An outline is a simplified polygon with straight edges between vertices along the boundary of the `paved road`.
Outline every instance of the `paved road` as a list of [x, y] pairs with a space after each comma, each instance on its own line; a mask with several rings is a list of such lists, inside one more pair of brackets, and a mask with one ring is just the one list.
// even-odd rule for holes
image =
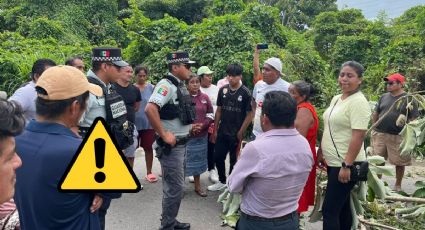
[[[157, 183], [150, 184], [144, 178], [146, 172], [145, 168], [144, 157], [137, 154], [135, 164], [135, 172], [145, 189], [135, 194], [124, 194], [122, 198], [113, 201], [107, 217], [106, 226], [107, 230], [144, 230], [159, 229], [159, 221], [161, 210], [162, 188], [161, 177]], [[178, 220], [185, 222], [190, 222], [192, 226], [191, 230], [229, 230], [229, 227], [221, 227], [221, 219], [218, 217], [221, 210], [221, 205], [216, 202], [219, 192], [208, 192], [208, 197], [202, 198], [196, 195], [192, 184], [186, 181], [185, 196], [181, 205]], [[414, 191], [414, 182], [420, 178], [424, 179], [425, 175], [420, 174], [425, 171], [425, 163], [424, 162], [408, 168], [410, 177], [409, 175], [403, 182], [403, 188], [410, 193]], [[318, 230], [322, 229], [320, 221], [316, 223], [306, 223], [305, 230]], [[210, 185], [206, 173], [201, 176], [201, 181], [204, 186]], [[154, 164], [154, 171], [156, 175], [159, 171], [159, 163], [155, 157]], [[389, 185], [393, 185], [395, 179], [386, 177], [384, 180], [388, 181]]]

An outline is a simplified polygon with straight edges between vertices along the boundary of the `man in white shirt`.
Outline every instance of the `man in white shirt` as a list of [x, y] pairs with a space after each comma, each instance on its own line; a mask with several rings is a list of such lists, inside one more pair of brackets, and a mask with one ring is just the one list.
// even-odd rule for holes
[[[201, 92], [207, 94], [213, 106], [214, 114], [217, 108], [217, 98], [219, 89], [216, 85], [212, 84], [212, 75], [214, 72], [210, 70], [207, 66], [202, 66], [198, 69], [197, 74], [200, 78], [201, 88], [200, 87]], [[215, 169], [214, 156], [214, 148], [215, 144], [210, 141], [208, 143], [208, 164], [209, 178], [211, 182], [216, 183], [218, 182], [218, 175]], [[208, 138], [209, 140], [213, 130], [213, 123], [211, 127], [208, 131]]]
[[253, 95], [252, 108], [255, 112], [253, 132], [253, 138], [254, 138], [263, 132], [261, 128], [260, 119], [262, 108], [262, 104], [266, 93], [272, 91], [281, 91], [288, 92], [289, 83], [281, 78], [282, 74], [282, 63], [280, 59], [275, 57], [273, 57], [266, 60], [263, 66], [262, 74], [264, 79], [259, 81], [255, 84], [253, 91]]

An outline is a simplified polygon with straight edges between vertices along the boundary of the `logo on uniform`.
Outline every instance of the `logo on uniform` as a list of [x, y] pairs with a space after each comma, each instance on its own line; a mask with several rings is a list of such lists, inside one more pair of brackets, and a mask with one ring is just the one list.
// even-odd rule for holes
[[165, 86], [161, 86], [158, 90], [157, 92], [163, 96], [166, 96], [168, 93], [168, 88]]
[[242, 96], [241, 95], [238, 97], [238, 101], [241, 102], [242, 100]]
[[208, 102], [204, 99], [202, 99], [201, 102], [202, 104], [206, 104]]
[[258, 104], [258, 107], [261, 108], [263, 103], [261, 100]]
[[226, 88], [223, 89], [223, 94], [226, 94], [228, 91], [228, 89]]

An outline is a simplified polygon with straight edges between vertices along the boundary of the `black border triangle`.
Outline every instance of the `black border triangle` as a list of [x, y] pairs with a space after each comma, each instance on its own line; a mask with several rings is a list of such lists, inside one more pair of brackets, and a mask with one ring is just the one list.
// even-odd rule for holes
[[[123, 153], [119, 148], [114, 136], [110, 130], [104, 118], [98, 116], [93, 122], [86, 135], [70, 163], [68, 165], [58, 184], [58, 190], [61, 192], [92, 192], [107, 193], [111, 192], [116, 193], [116, 192], [127, 193], [138, 193], [141, 189], [141, 185], [133, 170], [128, 163], [126, 158]], [[137, 186], [135, 189], [62, 189], [61, 187], [65, 180], [67, 176], [81, 152], [87, 141], [94, 129], [99, 120], [103, 125], [112, 141], [127, 169], [128, 170]]]

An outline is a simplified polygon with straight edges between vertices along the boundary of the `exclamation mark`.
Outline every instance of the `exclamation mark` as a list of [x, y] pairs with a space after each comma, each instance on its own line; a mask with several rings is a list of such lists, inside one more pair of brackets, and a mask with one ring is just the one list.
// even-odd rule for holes
[[[105, 140], [101, 138], [97, 138], [94, 142], [95, 154], [95, 158], [96, 166], [98, 169], [102, 169], [104, 167], [105, 153]], [[101, 183], [105, 181], [106, 177], [104, 173], [102, 172], [98, 172], [94, 175], [94, 180], [95, 178], [96, 182]]]

